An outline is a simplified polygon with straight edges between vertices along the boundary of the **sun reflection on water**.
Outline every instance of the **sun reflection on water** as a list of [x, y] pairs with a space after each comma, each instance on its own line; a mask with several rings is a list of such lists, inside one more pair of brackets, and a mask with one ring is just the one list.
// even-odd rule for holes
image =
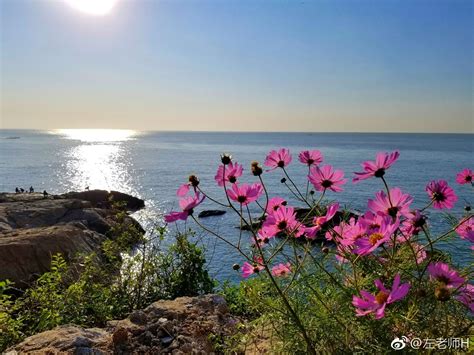
[[97, 189], [116, 190], [128, 193], [136, 194], [136, 183], [132, 184], [132, 175], [131, 170], [133, 166], [130, 156], [129, 142], [137, 133], [131, 130], [84, 129], [63, 129], [52, 132], [55, 134], [62, 136], [62, 138], [71, 141], [68, 145], [68, 149], [62, 153], [64, 157], [62, 172], [66, 174], [62, 178], [64, 188], [68, 190], [84, 190], [87, 186], [91, 189]]

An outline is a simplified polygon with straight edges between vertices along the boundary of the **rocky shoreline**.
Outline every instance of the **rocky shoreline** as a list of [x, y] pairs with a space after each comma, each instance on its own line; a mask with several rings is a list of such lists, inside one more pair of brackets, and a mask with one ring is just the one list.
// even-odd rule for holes
[[[45, 195], [37, 193], [0, 193], [0, 281], [8, 279], [14, 282], [18, 291], [28, 288], [36, 278], [50, 269], [52, 255], [59, 253], [67, 260], [72, 261], [78, 253], [100, 252], [104, 240], [117, 238], [114, 234], [118, 211], [127, 211], [125, 218], [121, 223], [130, 223], [143, 233], [145, 232], [139, 224], [129, 213], [145, 207], [144, 201], [135, 197], [114, 191], [93, 190], [81, 192], [71, 192], [59, 195]], [[141, 310], [134, 311], [126, 319], [110, 321], [102, 328], [83, 328], [76, 325], [65, 325], [28, 337], [18, 344], [6, 350], [5, 354], [154, 354], [214, 354], [213, 336], [220, 338], [232, 334], [238, 320], [231, 316], [224, 299], [217, 295], [204, 295], [196, 297], [181, 297], [174, 300], [160, 300]]]
[[[120, 203], [129, 211], [135, 211], [145, 207], [144, 201], [129, 195], [112, 191], [93, 190], [81, 192], [71, 192], [60, 195], [45, 195], [38, 193], [0, 193], [0, 280], [8, 279], [13, 282], [17, 288], [26, 288], [36, 277], [49, 270], [52, 255], [59, 253], [67, 260], [71, 260], [77, 253], [88, 253], [100, 250], [101, 243], [108, 238], [116, 238], [111, 231], [116, 219], [116, 213], [113, 209], [113, 203]], [[125, 216], [125, 223], [130, 223], [140, 230], [144, 232], [139, 223], [130, 216]]]

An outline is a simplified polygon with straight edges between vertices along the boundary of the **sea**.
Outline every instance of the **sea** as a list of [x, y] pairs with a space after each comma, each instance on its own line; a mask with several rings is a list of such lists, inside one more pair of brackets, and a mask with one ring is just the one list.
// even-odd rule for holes
[[[373, 178], [354, 185], [351, 181], [354, 171], [360, 171], [360, 162], [374, 159], [377, 152], [399, 150], [400, 158], [387, 172], [385, 176], [390, 187], [399, 187], [414, 197], [413, 207], [422, 208], [430, 201], [424, 189], [430, 180], [446, 179], [459, 196], [456, 207], [448, 212], [458, 218], [463, 215], [465, 206], [474, 204], [473, 187], [454, 183], [456, 174], [464, 168], [473, 168], [473, 134], [309, 133], [168, 132], [145, 132], [126, 130], [63, 129], [59, 130], [0, 130], [0, 190], [13, 192], [17, 186], [28, 190], [31, 185], [36, 191], [54, 193], [92, 189], [116, 190], [138, 196], [146, 201], [146, 209], [133, 214], [148, 230], [161, 222], [165, 212], [178, 209], [176, 190], [192, 173], [199, 177], [202, 189], [210, 196], [220, 201], [226, 200], [223, 191], [215, 182], [214, 178], [222, 153], [227, 153], [244, 166], [243, 182], [256, 182], [250, 171], [250, 163], [255, 160], [262, 163], [270, 150], [282, 147], [288, 148], [294, 157], [288, 171], [292, 180], [304, 190], [306, 186], [307, 167], [298, 161], [297, 156], [301, 150], [318, 149], [323, 153], [324, 162], [344, 171], [348, 181], [341, 193], [327, 193], [326, 198], [353, 210], [364, 211], [367, 206], [367, 200], [383, 188], [381, 180]], [[204, 248], [211, 275], [219, 280], [238, 280], [239, 276], [231, 267], [241, 260], [233, 249], [190, 223], [185, 226], [197, 230], [193, 238]], [[202, 224], [235, 242], [239, 237], [239, 219], [229, 212], [224, 215], [202, 219]], [[302, 206], [280, 181], [284, 174], [278, 169], [271, 172], [265, 172], [263, 178], [272, 196], [282, 196], [293, 206]], [[452, 254], [454, 263], [466, 266], [474, 261], [468, 242], [457, 238], [451, 242], [440, 245]], [[450, 230], [444, 213], [429, 209], [429, 223], [435, 236]], [[196, 211], [220, 208], [207, 199]], [[250, 243], [249, 235], [243, 234], [244, 243]], [[251, 213], [258, 213], [258, 206], [251, 206]]]

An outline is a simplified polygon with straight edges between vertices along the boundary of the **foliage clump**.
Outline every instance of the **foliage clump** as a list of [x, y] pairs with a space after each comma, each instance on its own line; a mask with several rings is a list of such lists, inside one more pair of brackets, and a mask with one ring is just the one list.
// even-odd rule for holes
[[172, 299], [182, 296], [192, 296], [212, 292], [214, 284], [206, 269], [206, 261], [202, 250], [194, 243], [190, 241], [189, 234], [175, 234], [175, 242], [166, 248], [162, 247], [165, 236], [171, 237], [166, 228], [162, 226], [145, 238], [141, 230], [127, 221], [125, 212], [119, 208], [117, 212], [117, 223], [111, 232], [115, 237], [104, 242], [100, 252], [87, 255], [80, 255], [72, 262], [68, 264], [60, 254], [53, 256], [50, 271], [43, 274], [25, 291], [15, 289], [13, 284], [7, 280], [0, 282], [0, 352], [26, 337], [52, 328], [62, 324], [74, 324], [86, 327], [103, 326], [109, 320], [123, 318], [134, 310], [142, 308], [159, 299]]

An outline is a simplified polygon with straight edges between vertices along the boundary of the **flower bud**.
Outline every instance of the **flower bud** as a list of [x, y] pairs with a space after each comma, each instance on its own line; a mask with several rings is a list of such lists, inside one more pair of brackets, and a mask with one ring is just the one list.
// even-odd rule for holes
[[444, 302], [449, 300], [451, 295], [450, 296], [450, 292], [448, 288], [444, 286], [440, 286], [435, 289], [435, 296], [437, 300], [442, 301]]
[[198, 177], [194, 175], [190, 175], [188, 181], [189, 179], [189, 181], [193, 187], [197, 187], [199, 185], [199, 181]]
[[426, 296], [427, 294], [425, 290], [423, 289], [419, 289], [416, 293], [417, 296], [421, 298], [427, 297]]
[[285, 183], [286, 182], [286, 178], [282, 178], [281, 181], [281, 183]]
[[238, 264], [234, 264], [232, 268], [234, 269], [232, 270], [239, 270], [240, 269], [240, 265]]
[[232, 160], [232, 156], [227, 153], [225, 153], [221, 155], [221, 161], [224, 165], [228, 165], [231, 161]]
[[254, 176], [258, 176], [262, 175], [263, 171], [264, 170], [260, 167], [258, 162], [257, 161], [253, 161], [251, 164], [251, 171]]
[[326, 247], [324, 247], [321, 249], [324, 254], [328, 254], [329, 252], [329, 248], [325, 246]]
[[314, 195], [315, 193], [314, 189], [313, 191], [312, 189], [310, 192], [310, 195]]
[[471, 211], [471, 206], [470, 205], [466, 205], [464, 208], [464, 210], [468, 212]]

